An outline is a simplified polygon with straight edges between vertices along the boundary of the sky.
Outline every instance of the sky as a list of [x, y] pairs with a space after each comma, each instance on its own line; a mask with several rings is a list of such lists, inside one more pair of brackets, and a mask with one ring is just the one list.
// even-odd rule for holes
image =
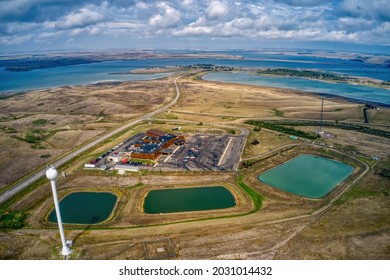
[[341, 50], [374, 50], [390, 52], [390, 0], [345, 0], [335, 1], [313, 0], [235, 0], [207, 0], [203, 1], [187, 0], [148, 1], [116, 0], [99, 1], [95, 0], [0, 0], [0, 53], [50, 50], [95, 50], [118, 49], [199, 49], [203, 50], [218, 49], [305, 48], [319, 48]]

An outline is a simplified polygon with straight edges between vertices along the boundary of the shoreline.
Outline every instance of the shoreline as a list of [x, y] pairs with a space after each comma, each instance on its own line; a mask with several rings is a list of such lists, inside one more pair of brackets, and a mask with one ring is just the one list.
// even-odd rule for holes
[[375, 101], [367, 101], [349, 97], [346, 97], [338, 95], [333, 94], [325, 93], [310, 91], [306, 91], [298, 89], [288, 88], [275, 87], [262, 85], [256, 85], [243, 83], [235, 82], [214, 81], [210, 80], [203, 79], [204, 74], [203, 76], [202, 74], [201, 80], [207, 82], [211, 82], [229, 84], [233, 84], [249, 86], [268, 88], [281, 89], [285, 89], [293, 91], [297, 94], [303, 95], [304, 94], [308, 94], [315, 95], [321, 97], [325, 97], [331, 99], [341, 99], [350, 102], [358, 104], [365, 104], [386, 108], [390, 108], [390, 104], [383, 103]]
[[[302, 71], [311, 71], [314, 73], [323, 74], [321, 73], [334, 75], [337, 77], [343, 78], [343, 80], [325, 79], [319, 79], [314, 77], [310, 77], [295, 75], [272, 74], [262, 73], [256, 71], [262, 71], [270, 69], [268, 68], [244, 68], [241, 70], [249, 72], [247, 74], [268, 77], [296, 78], [310, 80], [315, 81], [326, 82], [334, 84], [344, 83], [352, 85], [365, 86], [384, 89], [390, 90], [390, 83], [382, 80], [367, 77], [359, 76], [353, 76], [345, 74], [341, 74], [334, 72], [322, 71], [319, 69], [302, 69]], [[289, 71], [293, 69], [287, 68], [273, 68], [276, 70], [287, 70]], [[292, 71], [297, 71], [296, 69]]]
[[15, 72], [28, 72], [39, 69], [43, 69], [67, 66], [72, 66], [86, 64], [99, 63], [113, 61], [131, 61], [136, 60], [159, 59], [223, 59], [240, 60], [243, 58], [237, 55], [209, 53], [200, 54], [182, 53], [149, 52], [138, 51], [131, 53], [121, 53], [117, 54], [103, 53], [96, 54], [84, 53], [75, 53], [72, 55], [56, 57], [48, 56], [45, 61], [31, 57], [21, 58], [10, 58], [8, 62], [4, 62], [0, 59], [0, 67], [4, 67], [4, 71]]
[[[368, 101], [362, 100], [355, 98], [341, 96], [339, 95], [320, 92], [308, 91], [297, 89], [276, 87], [261, 85], [255, 85], [235, 82], [235, 83], [219, 81], [214, 81], [203, 79], [204, 74], [200, 79], [206, 82], [213, 82], [229, 84], [233, 84], [253, 86], [258, 87], [282, 89], [286, 89], [294, 91], [297, 94], [310, 94], [331, 99], [338, 98], [350, 102], [360, 104], [365, 104], [372, 105], [377, 107], [390, 108], [390, 104], [374, 101]], [[0, 100], [3, 100], [35, 91], [44, 91], [56, 88], [69, 87], [93, 86], [106, 85], [108, 84], [113, 85], [118, 85], [122, 83], [130, 82], [132, 81], [98, 81], [98, 82], [86, 84], [74, 85], [66, 85], [44, 88], [40, 88], [28, 90], [12, 91], [0, 92]], [[155, 81], [162, 78], [156, 78]], [[145, 79], [140, 81], [146, 81]]]
[[[144, 75], [163, 74], [167, 74], [166, 76], [158, 77], [151, 79], [147, 79], [125, 80], [101, 80], [93, 82], [85, 83], [81, 84], [59, 85], [57, 86], [47, 87], [28, 89], [21, 90], [5, 91], [0, 91], [0, 100], [6, 99], [12, 97], [25, 94], [30, 92], [37, 91], [44, 91], [58, 88], [73, 87], [89, 86], [110, 85], [118, 85], [122, 83], [134, 82], [141, 81], [152, 81], [161, 79], [166, 78], [171, 76], [176, 73], [174, 72], [166, 72], [162, 73], [145, 73], [143, 74], [139, 73], [138, 75]], [[138, 74], [131, 74], [133, 75], [137, 75]]]
[[[332, 99], [341, 99], [350, 102], [360, 104], [366, 104], [378, 107], [390, 108], [390, 104], [374, 101], [368, 101], [362, 100], [355, 98], [341, 96], [339, 95], [320, 92], [308, 91], [297, 89], [276, 87], [261, 85], [255, 85], [235, 82], [235, 83], [219, 81], [214, 81], [203, 79], [203, 74], [200, 80], [207, 82], [214, 82], [228, 84], [233, 84], [253, 86], [262, 88], [267, 88], [286, 89], [294, 91], [297, 94], [309, 94], [327, 98]], [[44, 88], [40, 88], [28, 90], [12, 91], [4, 92], [0, 92], [0, 100], [3, 100], [35, 91], [44, 91], [56, 88], [69, 87], [95, 86], [104, 85], [110, 84], [111, 85], [118, 85], [122, 83], [132, 82], [130, 81], [97, 81], [99, 82], [85, 84], [75, 85], [66, 85]], [[138, 81], [147, 81], [145, 80], [135, 80]], [[155, 81], [162, 78], [156, 78]]]
[[150, 67], [146, 68], [140, 68], [129, 70], [130, 71], [118, 72], [108, 73], [108, 75], [134, 75], [157, 74], [172, 73], [172, 74], [180, 71], [180, 68], [178, 67]]

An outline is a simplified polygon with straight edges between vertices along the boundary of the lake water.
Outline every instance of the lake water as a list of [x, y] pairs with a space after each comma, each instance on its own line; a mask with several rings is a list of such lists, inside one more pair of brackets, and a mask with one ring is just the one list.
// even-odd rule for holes
[[126, 81], [147, 80], [157, 79], [171, 75], [173, 73], [139, 74], [127, 74], [113, 75], [113, 73], [124, 72], [139, 68], [129, 65], [121, 63], [121, 61], [111, 61], [107, 62], [76, 65], [41, 69], [37, 69], [32, 71], [22, 72], [17, 72], [5, 71], [3, 66], [0, 70], [0, 92], [20, 91], [36, 89], [43, 89], [60, 86], [83, 85], [104, 82]]
[[[251, 51], [223, 51], [215, 53], [241, 56], [245, 59], [218, 59], [212, 58], [206, 59], [190, 58], [166, 59], [143, 59], [111, 61], [96, 63], [40, 69], [26, 72], [15, 72], [5, 71], [5, 67], [0, 67], [0, 92], [9, 92], [48, 88], [60, 86], [89, 84], [107, 81], [125, 81], [159, 79], [172, 73], [111, 75], [114, 73], [121, 73], [136, 69], [155, 67], [176, 66], [182, 66], [198, 64], [211, 64], [225, 66], [260, 68], [315, 69], [349, 75], [369, 77], [386, 81], [390, 81], [390, 69], [384, 65], [367, 63], [336, 58], [327, 58], [299, 55], [274, 54]], [[283, 87], [292, 86], [299, 89], [302, 85], [305, 90], [321, 89], [321, 93], [335, 94], [339, 91], [346, 91], [348, 95], [357, 95], [353, 92], [359, 92], [360, 100], [380, 102], [387, 98], [386, 104], [390, 103], [388, 100], [390, 91], [373, 89], [361, 86], [351, 87], [338, 84], [341, 90], [328, 85], [329, 83], [311, 81], [303, 79], [293, 80], [281, 77], [277, 77], [275, 81], [270, 81], [262, 77], [263, 85], [279, 86]], [[251, 79], [249, 78], [235, 75], [237, 79]]]
[[[117, 197], [111, 193], [93, 192], [78, 192], [76, 193], [72, 193], [68, 195], [60, 201], [60, 208], [62, 220], [64, 223], [85, 224], [94, 224], [102, 222], [107, 219], [110, 215], [114, 207], [117, 200]], [[54, 208], [47, 219], [52, 222], [57, 222], [56, 214]]]
[[353, 167], [338, 161], [333, 160], [313, 155], [308, 154], [299, 156], [262, 174], [258, 176], [258, 180], [266, 184], [281, 190], [301, 196], [311, 198], [319, 198], [323, 197], [329, 193], [339, 184], [347, 178], [353, 171]]
[[145, 213], [152, 214], [164, 213], [183, 212], [193, 211], [210, 210], [227, 208], [235, 206], [235, 200], [232, 194], [225, 187], [219, 186], [215, 186], [211, 187], [204, 187], [188, 188], [170, 189], [152, 190], [147, 195], [144, 202], [144, 209]]
[[235, 83], [283, 88], [307, 91], [311, 92], [335, 95], [358, 100], [385, 104], [390, 106], [390, 90], [386, 89], [366, 86], [347, 84], [349, 83], [333, 83], [307, 79], [303, 78], [282, 77], [254, 75], [247, 72], [226, 73], [222, 72], [215, 73], [209, 73], [203, 76], [203, 79], [210, 81], [215, 81], [231, 83]]

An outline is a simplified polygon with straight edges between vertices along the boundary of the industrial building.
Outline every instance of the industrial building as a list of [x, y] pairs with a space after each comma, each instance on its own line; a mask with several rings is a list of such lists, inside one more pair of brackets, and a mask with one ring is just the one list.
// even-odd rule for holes
[[145, 137], [135, 143], [135, 148], [131, 155], [132, 158], [141, 159], [147, 159], [154, 160], [158, 158], [163, 152], [166, 153], [169, 151], [167, 149], [173, 145], [182, 145], [185, 140], [183, 136], [179, 136], [155, 129], [150, 129], [152, 130], [147, 131]]

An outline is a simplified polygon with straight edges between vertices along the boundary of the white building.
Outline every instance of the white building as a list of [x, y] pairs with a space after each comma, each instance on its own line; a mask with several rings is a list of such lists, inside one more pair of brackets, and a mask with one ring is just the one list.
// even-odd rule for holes
[[126, 165], [117, 165], [113, 168], [116, 170], [122, 170], [131, 172], [135, 172], [139, 171], [139, 167]]

